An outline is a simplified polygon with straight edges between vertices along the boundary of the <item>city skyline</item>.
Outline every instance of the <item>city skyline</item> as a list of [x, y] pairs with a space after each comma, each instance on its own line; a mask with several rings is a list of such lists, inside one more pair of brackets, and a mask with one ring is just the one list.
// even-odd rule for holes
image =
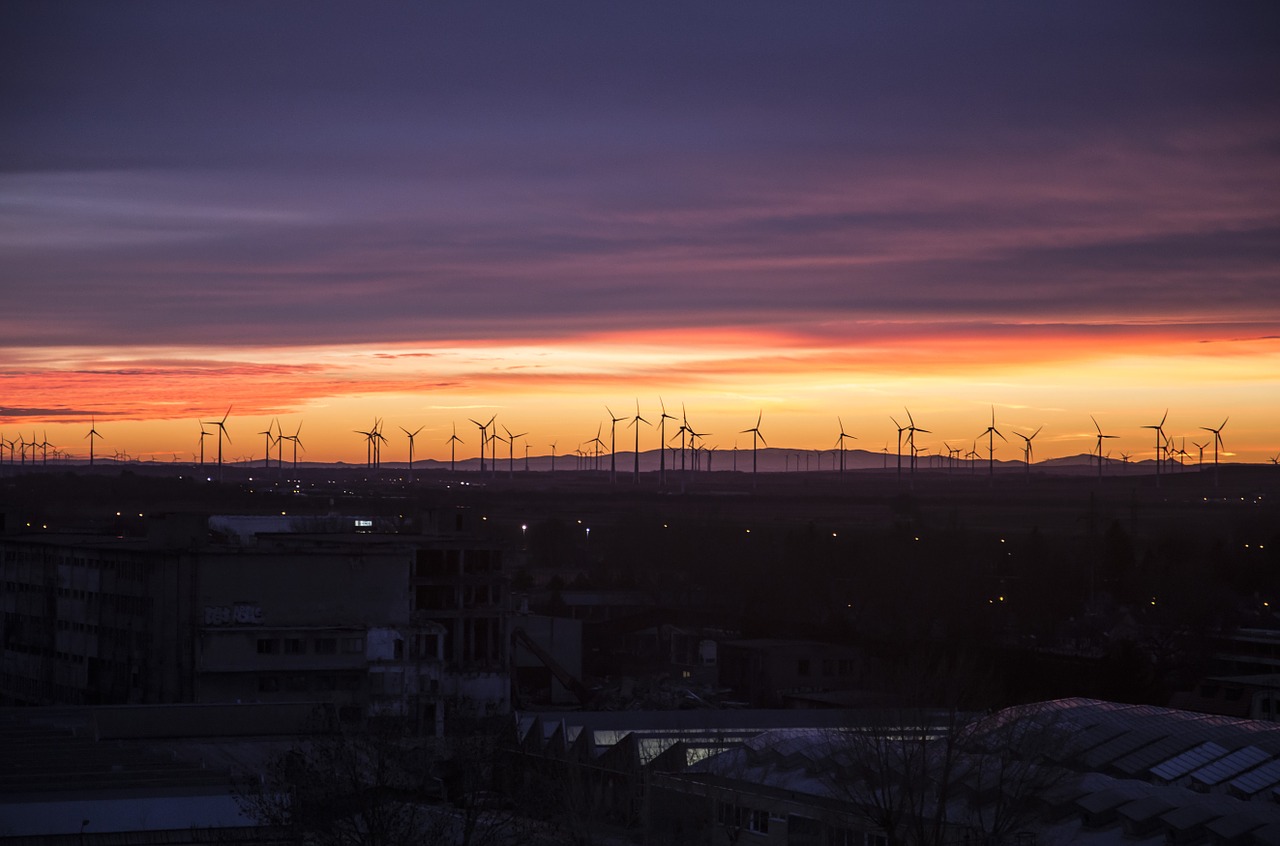
[[[408, 459], [398, 426], [418, 433], [414, 461], [449, 461], [453, 426], [461, 422], [459, 460], [479, 453], [471, 418], [497, 417], [540, 455], [590, 440], [610, 409], [679, 408], [724, 451], [763, 413], [770, 445], [828, 451], [842, 428], [870, 453], [895, 443], [891, 416], [908, 407], [937, 443], [970, 443], [995, 417], [1013, 444], [996, 444], [996, 460], [1019, 460], [1022, 436], [1038, 430], [1036, 460], [1090, 452], [1100, 426], [1135, 461], [1154, 457], [1148, 425], [1169, 408], [1167, 435], [1197, 437], [1229, 416], [1222, 461], [1265, 463], [1280, 450], [1280, 59], [1270, 42], [1280, 13], [1263, 4], [1059, 7], [818, 4], [797, 10], [749, 4], [369, 9], [328, 3], [221, 7], [179, 2], [121, 6], [8, 4], [0, 150], [0, 328], [0, 435], [33, 435], [87, 457], [90, 424], [99, 430], [98, 454], [188, 458], [200, 449], [197, 424], [230, 413], [231, 455], [247, 455], [274, 418], [289, 432], [306, 420], [303, 461], [362, 463], [366, 444], [352, 432], [380, 418], [393, 436], [385, 460]], [[658, 435], [645, 429], [640, 449], [655, 449]]]

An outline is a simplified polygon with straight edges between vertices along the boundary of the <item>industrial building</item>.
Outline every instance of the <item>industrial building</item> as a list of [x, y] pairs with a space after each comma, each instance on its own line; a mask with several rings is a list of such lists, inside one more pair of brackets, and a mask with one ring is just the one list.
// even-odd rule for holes
[[356, 714], [414, 717], [425, 731], [439, 731], [447, 707], [486, 713], [505, 711], [509, 704], [503, 550], [482, 540], [462, 513], [422, 519], [417, 531], [377, 531], [376, 521], [353, 517], [297, 520], [173, 515], [151, 518], [143, 536], [10, 534], [0, 538], [0, 705], [48, 705], [324, 701]]

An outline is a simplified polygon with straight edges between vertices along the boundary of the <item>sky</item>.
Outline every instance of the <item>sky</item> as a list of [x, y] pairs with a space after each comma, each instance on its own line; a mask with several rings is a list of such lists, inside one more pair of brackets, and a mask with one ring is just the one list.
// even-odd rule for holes
[[[1264, 462], [1280, 450], [1280, 9], [1273, 3], [487, 2], [483, 3], [159, 2], [53, 4], [18, 0], [0, 10], [0, 437], [44, 440], [85, 457], [90, 425], [102, 434], [98, 453], [187, 461], [198, 448], [200, 422], [227, 416], [231, 457], [261, 456], [267, 426], [300, 431], [307, 461], [365, 461], [364, 431], [378, 418], [393, 438], [382, 460], [407, 458], [403, 429], [418, 430], [416, 457], [447, 458], [454, 425], [469, 456], [478, 448], [473, 417], [525, 432], [532, 454], [573, 451], [613, 416], [680, 414], [724, 450], [759, 420], [769, 446], [829, 450], [843, 426], [861, 448], [880, 452], [908, 407], [930, 446], [969, 443], [994, 419], [1009, 439], [996, 458], [1021, 458], [1016, 434], [1036, 431], [1036, 459], [1089, 452], [1098, 420], [1116, 454], [1153, 458], [1152, 422], [1193, 447], [1229, 416], [1222, 447], [1232, 461]], [[641, 449], [657, 447], [657, 432], [642, 426]]]

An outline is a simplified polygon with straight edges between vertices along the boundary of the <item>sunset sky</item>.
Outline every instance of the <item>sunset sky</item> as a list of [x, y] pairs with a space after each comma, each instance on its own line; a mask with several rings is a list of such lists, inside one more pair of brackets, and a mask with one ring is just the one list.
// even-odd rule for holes
[[198, 447], [199, 421], [228, 417], [232, 457], [262, 455], [261, 431], [276, 417], [287, 433], [301, 424], [306, 460], [364, 462], [363, 430], [379, 417], [393, 436], [383, 461], [408, 457], [400, 427], [421, 429], [415, 456], [446, 458], [451, 424], [475, 455], [475, 416], [527, 433], [534, 454], [569, 451], [594, 436], [607, 411], [657, 420], [660, 399], [726, 450], [759, 415], [770, 446], [832, 448], [842, 422], [872, 452], [897, 439], [891, 419], [909, 406], [929, 445], [968, 444], [995, 418], [1008, 438], [996, 458], [1020, 458], [1013, 433], [1035, 431], [1037, 459], [1089, 452], [1095, 415], [1115, 452], [1153, 458], [1152, 424], [1169, 408], [1167, 433], [1201, 443], [1229, 415], [1224, 437], [1230, 460], [1261, 462], [1280, 453], [1280, 14], [1277, 3], [482, 2], [476, 3], [169, 2], [2, 4], [0, 23], [0, 436], [41, 438], [83, 457], [91, 418], [102, 435], [98, 453], [187, 460]]

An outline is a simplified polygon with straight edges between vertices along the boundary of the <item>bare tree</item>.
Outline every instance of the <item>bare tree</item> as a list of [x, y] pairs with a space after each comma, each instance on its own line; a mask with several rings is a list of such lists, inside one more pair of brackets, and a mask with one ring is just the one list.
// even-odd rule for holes
[[433, 757], [420, 742], [405, 741], [406, 735], [388, 726], [354, 729], [338, 724], [330, 730], [318, 730], [285, 751], [272, 756], [260, 773], [246, 777], [238, 789], [237, 799], [243, 810], [260, 824], [278, 830], [287, 841], [318, 846], [396, 846], [406, 842], [438, 842], [449, 826], [448, 816], [429, 804], [430, 764]]
[[968, 714], [953, 708], [941, 710], [903, 709], [880, 714], [869, 726], [833, 732], [829, 754], [837, 766], [828, 781], [834, 791], [892, 846], [940, 846], [967, 834], [993, 846], [1007, 842], [1034, 822], [1036, 800], [1071, 774], [1057, 763], [1068, 753], [1069, 738], [1049, 709], [1027, 705], [987, 715]]
[[479, 846], [529, 841], [532, 830], [491, 787], [497, 741], [486, 726], [474, 725], [472, 731], [445, 738], [420, 736], [398, 721], [379, 721], [357, 727], [321, 719], [312, 733], [268, 760], [262, 770], [243, 778], [236, 795], [242, 810], [260, 824], [275, 830], [284, 841], [311, 846], [399, 846], [410, 843]]

